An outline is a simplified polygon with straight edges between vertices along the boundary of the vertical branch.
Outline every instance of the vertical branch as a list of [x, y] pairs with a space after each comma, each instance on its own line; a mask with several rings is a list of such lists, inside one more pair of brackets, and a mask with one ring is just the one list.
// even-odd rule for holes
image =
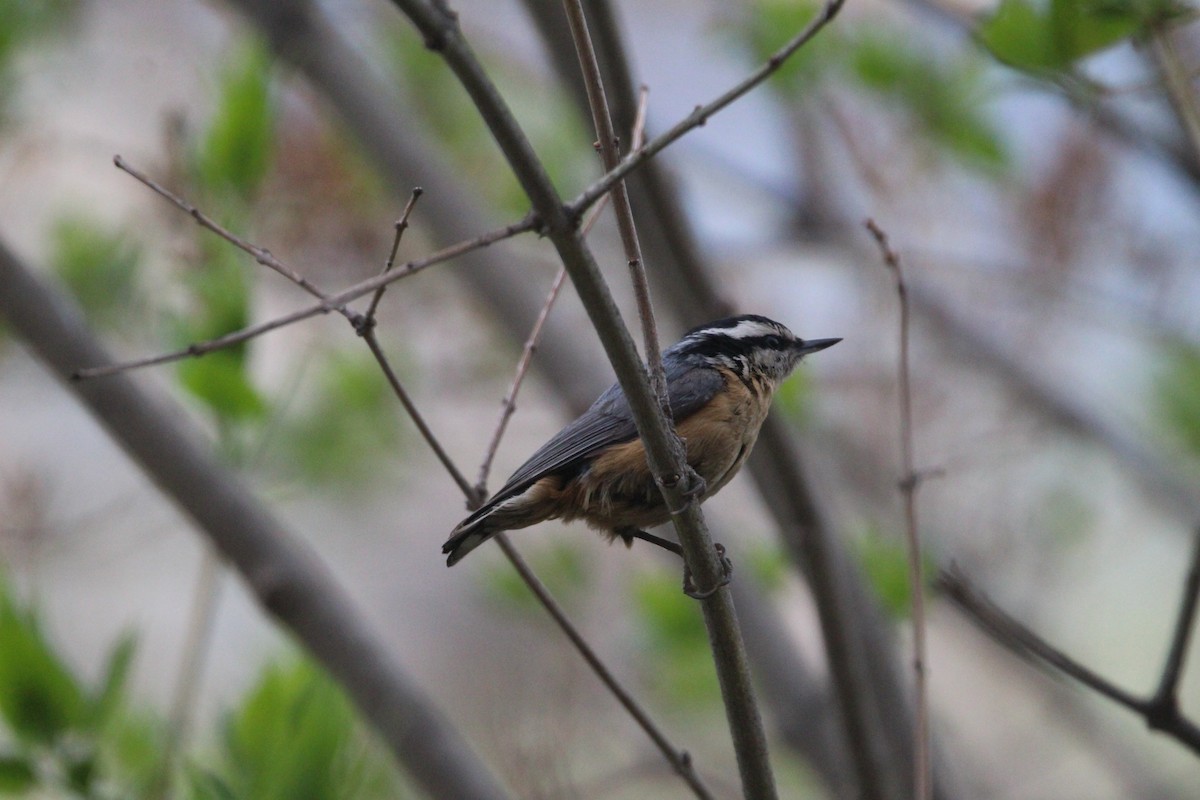
[[[661, 407], [666, 411], [668, 407], [667, 389], [649, 287], [631, 207], [625, 182], [621, 179], [612, 186], [610, 194], [634, 290], [639, 316], [643, 331], [645, 357], [648, 365], [652, 389]], [[613, 170], [621, 160], [619, 145], [609, 108], [600, 69], [580, 0], [565, 0], [564, 4], [573, 40], [582, 69], [589, 106], [597, 133], [597, 145], [605, 171]]]
[[900, 483], [904, 506], [912, 602], [914, 649], [913, 665], [916, 697], [914, 771], [914, 786], [913, 795], [916, 800], [929, 800], [932, 796], [929, 711], [926, 667], [927, 657], [923, 567], [917, 521], [916, 496], [920, 478], [915, 468], [913, 449], [912, 405], [909, 360], [909, 307], [906, 287], [899, 257], [890, 246], [885, 232], [869, 218], [864, 224], [876, 241], [886, 266], [894, 275], [899, 305], [899, 342], [898, 373], [900, 416], [899, 424], [902, 467], [903, 474]]
[[[695, 496], [686, 497], [679, 511], [691, 514], [691, 523], [678, 528], [685, 563], [703, 587], [712, 587], [712, 592], [701, 606], [713, 646], [713, 653], [745, 797], [769, 800], [777, 795], [764, 727], [750, 677], [748, 660], [729, 592], [722, 585], [724, 581], [718, 555], [699, 511]], [[652, 394], [658, 403], [673, 461], [687, 471], [685, 450], [670, 421], [668, 393], [646, 275], [629, 200], [624, 181], [615, 182], [610, 193], [636, 295], [643, 330]], [[580, 0], [564, 0], [573, 40], [581, 63], [590, 108], [597, 131], [599, 147], [606, 170], [615, 169], [620, 159], [614, 130], [595, 53]]]

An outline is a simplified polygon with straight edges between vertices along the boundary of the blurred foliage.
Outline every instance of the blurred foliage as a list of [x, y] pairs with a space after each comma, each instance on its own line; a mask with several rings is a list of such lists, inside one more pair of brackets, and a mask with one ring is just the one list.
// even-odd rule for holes
[[218, 764], [211, 768], [194, 768], [190, 774], [190, 797], [194, 800], [363, 800], [407, 796], [390, 762], [357, 722], [353, 708], [338, 686], [308, 661], [298, 660], [266, 667], [259, 681], [224, 722]]
[[1141, 33], [1147, 25], [1174, 12], [1164, 0], [1051, 0], [1047, 3], [1035, 3], [1028, 0], [1002, 0], [994, 14], [984, 20], [977, 30], [978, 40], [1001, 62], [1018, 69], [1033, 72], [1061, 72], [1071, 69], [1079, 61]]
[[[908, 618], [911, 612], [912, 593], [909, 577], [909, 559], [906, 541], [900, 532], [883, 532], [872, 526], [855, 539], [855, 553], [869, 584], [873, 588], [883, 607], [892, 616], [899, 619]], [[923, 553], [923, 575], [928, 591], [928, 584], [936, 574], [937, 564], [929, 554]]]
[[[938, 58], [931, 50], [880, 25], [859, 24], [851, 32], [834, 25], [800, 50], [772, 77], [771, 83], [789, 102], [800, 103], [819, 97], [822, 80], [846, 78], [907, 115], [929, 141], [973, 168], [996, 173], [1008, 164], [1003, 136], [984, 109], [990, 95], [982, 60], [972, 51], [954, 58]], [[763, 62], [816, 15], [818, 4], [788, 0], [759, 0], [749, 17], [743, 35], [755, 59]]]
[[361, 353], [347, 354], [332, 353], [322, 359], [317, 367], [316, 390], [307, 408], [282, 425], [283, 436], [277, 448], [287, 471], [321, 485], [333, 484], [340, 487], [361, 483], [377, 471], [380, 456], [398, 453], [401, 439], [397, 402], [378, 364], [364, 349]]
[[856, 41], [849, 55], [854, 73], [861, 85], [875, 92], [909, 114], [927, 136], [967, 164], [987, 170], [1000, 171], [1007, 163], [1007, 155], [1000, 132], [983, 110], [987, 95], [983, 65], [977, 58], [963, 57], [945, 66], [931, 58], [928, 53], [894, 34], [867, 33]]
[[[586, 558], [577, 542], [559, 540], [549, 546], [531, 550], [525, 557], [528, 564], [559, 603], [568, 608], [586, 595], [591, 586], [591, 574], [586, 564]], [[524, 613], [539, 619], [546, 619], [545, 611], [515, 570], [505, 561], [493, 564], [485, 574], [483, 583], [487, 596], [489, 608], [496, 607], [512, 612]]]
[[77, 299], [93, 325], [104, 330], [126, 326], [131, 316], [142, 306], [138, 283], [142, 260], [142, 248], [126, 230], [113, 230], [85, 216], [67, 214], [57, 222], [51, 234], [51, 267]]
[[271, 166], [275, 145], [276, 110], [272, 90], [272, 58], [266, 47], [256, 41], [243, 45], [241, 52], [231, 58], [220, 79], [218, 105], [194, 157], [196, 184], [210, 192], [219, 195], [227, 193], [244, 200], [252, 199]]
[[802, 427], [808, 423], [812, 415], [813, 384], [809, 373], [804, 369], [797, 369], [787, 380], [782, 383], [776, 391], [773, 403], [775, 408], [797, 426]]
[[1200, 459], [1200, 347], [1183, 341], [1177, 341], [1167, 346], [1165, 354], [1165, 364], [1154, 386], [1154, 406], [1166, 436], [1181, 450], [1192, 458]]
[[[426, 48], [416, 32], [407, 27], [387, 30], [385, 46], [392, 55], [392, 63], [399, 82], [408, 87], [405, 97], [409, 108], [419, 113], [436, 142], [446, 150], [457, 173], [472, 176], [473, 185], [485, 193], [488, 202], [512, 215], [525, 214], [531, 205], [467, 94], [440, 56]], [[526, 73], [513, 59], [489, 59], [487, 65], [559, 192], [565, 196], [583, 188], [600, 171], [600, 161], [591, 148], [594, 139], [570, 99], [557, 85], [545, 85], [542, 78]], [[628, 133], [621, 132], [622, 142], [628, 142]]]
[[633, 603], [647, 644], [645, 649], [648, 666], [647, 682], [656, 691], [681, 708], [696, 710], [715, 707], [720, 696], [718, 683], [707, 633], [698, 603], [682, 592], [678, 573], [647, 572], [636, 575], [632, 588]]
[[743, 557], [748, 565], [755, 580], [768, 592], [776, 592], [782, 588], [793, 571], [786, 555], [776, 543], [756, 541], [743, 548], [744, 553]]
[[7, 584], [0, 580], [0, 715], [7, 738], [0, 752], [0, 792], [15, 794], [36, 789], [85, 798], [104, 798], [137, 794], [148, 785], [152, 770], [146, 767], [161, 760], [162, 749], [151, 728], [141, 724], [143, 749], [137, 754], [125, 746], [128, 732], [138, 727], [126, 708], [125, 689], [136, 645], [132, 636], [121, 637], [112, 649], [97, 686], [91, 688], [81, 681], [49, 642], [33, 609], [18, 604]]
[[[203, 254], [201, 264], [184, 272], [184, 278], [193, 306], [175, 319], [175, 339], [178, 346], [209, 340], [250, 325], [250, 280], [242, 263], [243, 256], [225, 243], [211, 238], [200, 240]], [[249, 372], [247, 344], [243, 342], [197, 358], [190, 358], [180, 362], [177, 369], [181, 385], [210, 411], [219, 422], [232, 423], [262, 417], [267, 410], [267, 402], [254, 386]]]
[[[125, 690], [136, 648], [132, 636], [121, 637], [111, 651], [97, 684], [91, 687], [79, 679], [46, 637], [35, 611], [18, 603], [0, 578], [0, 764], [0, 796], [31, 794], [40, 797], [68, 797], [107, 800], [160, 797], [166, 752], [163, 722], [130, 710]], [[198, 798], [236, 798], [240, 800], [360, 800], [408, 796], [389, 758], [366, 732], [341, 690], [310, 662], [297, 660], [265, 668], [258, 684], [225, 720], [213, 768], [188, 768], [189, 797]]]
[[15, 56], [21, 48], [29, 46], [42, 37], [60, 29], [79, 5], [77, 0], [0, 0], [0, 123], [5, 117], [4, 111], [15, 83], [10, 73]]

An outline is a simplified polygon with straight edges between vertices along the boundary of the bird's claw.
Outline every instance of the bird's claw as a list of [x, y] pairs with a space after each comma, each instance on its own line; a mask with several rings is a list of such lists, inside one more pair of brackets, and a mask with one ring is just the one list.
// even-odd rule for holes
[[685, 595], [697, 600], [706, 600], [724, 586], [728, 585], [731, 581], [733, 569], [732, 561], [727, 557], [725, 547], [719, 543], [714, 543], [714, 547], [719, 557], [722, 574], [721, 579], [711, 588], [701, 591], [695, 586], [690, 569], [685, 565], [683, 580], [683, 591]]

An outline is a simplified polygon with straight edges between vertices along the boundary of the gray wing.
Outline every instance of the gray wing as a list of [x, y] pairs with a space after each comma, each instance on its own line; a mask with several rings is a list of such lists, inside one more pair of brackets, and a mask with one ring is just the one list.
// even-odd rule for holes
[[[628, 402], [618, 383], [614, 384], [600, 396], [588, 410], [549, 440], [515, 471], [504, 486], [476, 514], [481, 515], [497, 503], [520, 492], [544, 476], [580, 465], [584, 460], [606, 447], [631, 440], [638, 435]], [[669, 404], [674, 422], [680, 422], [705, 405], [722, 387], [724, 378], [716, 370], [681, 364], [667, 370]]]

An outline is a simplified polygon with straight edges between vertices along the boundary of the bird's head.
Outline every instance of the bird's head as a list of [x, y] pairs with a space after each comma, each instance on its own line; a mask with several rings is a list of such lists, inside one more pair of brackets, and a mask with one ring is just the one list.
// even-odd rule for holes
[[696, 364], [719, 365], [733, 370], [746, 379], [757, 377], [766, 378], [774, 385], [786, 378], [805, 355], [827, 348], [839, 342], [840, 338], [805, 340], [798, 338], [784, 325], [761, 315], [741, 315], [706, 323], [687, 332], [681, 340], [666, 351], [665, 357], [679, 357]]

